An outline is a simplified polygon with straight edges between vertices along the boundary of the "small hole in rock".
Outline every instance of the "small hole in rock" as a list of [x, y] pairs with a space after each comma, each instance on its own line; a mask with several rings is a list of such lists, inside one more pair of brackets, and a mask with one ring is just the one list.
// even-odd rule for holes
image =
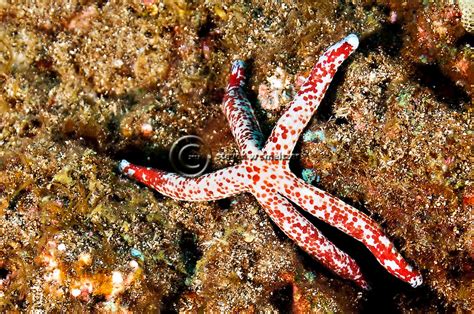
[[6, 279], [6, 277], [7, 277], [9, 273], [8, 269], [4, 268], [0, 268], [0, 279]]
[[189, 275], [193, 275], [194, 273], [197, 262], [202, 256], [202, 253], [198, 250], [197, 237], [193, 234], [189, 232], [185, 232], [180, 240], [180, 248], [182, 251], [183, 256], [183, 260], [185, 267], [186, 271]]
[[273, 294], [270, 299], [270, 302], [277, 308], [278, 312], [283, 313], [291, 313], [293, 293], [291, 285], [287, 285], [283, 287], [273, 291]]
[[219, 199], [221, 200], [217, 200], [217, 202], [218, 206], [224, 210], [226, 210], [230, 208], [231, 204], [231, 200], [229, 199]]

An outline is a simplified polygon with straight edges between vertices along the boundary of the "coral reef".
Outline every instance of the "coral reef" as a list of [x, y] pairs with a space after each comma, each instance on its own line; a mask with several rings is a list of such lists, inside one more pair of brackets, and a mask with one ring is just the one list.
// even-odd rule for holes
[[[440, 93], [447, 98], [453, 98], [452, 93], [467, 93], [472, 97], [474, 82], [474, 68], [473, 63], [474, 53], [472, 49], [472, 34], [468, 34], [462, 23], [462, 16], [466, 17], [466, 4], [463, 0], [463, 6], [460, 10], [459, 6], [449, 5], [449, 1], [443, 1], [429, 5], [425, 5], [420, 1], [405, 2], [395, 1], [388, 1], [387, 7], [391, 10], [392, 24], [401, 23], [402, 27], [405, 32], [404, 42], [401, 55], [415, 66], [412, 71], [414, 76], [418, 77], [428, 85], [437, 87]], [[449, 87], [440, 83], [443, 76], [447, 77], [456, 85], [463, 89]]]
[[[473, 236], [471, 215], [474, 197], [472, 182], [472, 112], [473, 60], [472, 35], [462, 23], [463, 9], [445, 2], [386, 0], [346, 1], [248, 1], [116, 0], [20, 1], [0, 0], [0, 311], [176, 311], [193, 310], [357, 312], [382, 306], [399, 311], [472, 311]], [[381, 224], [403, 255], [420, 268], [427, 284], [416, 291], [380, 274], [361, 247], [320, 224], [324, 232], [359, 261], [373, 283], [373, 292], [364, 293], [325, 270], [296, 247], [274, 227], [253, 199], [244, 195], [224, 201], [198, 204], [172, 201], [127, 180], [116, 171], [115, 162], [122, 158], [163, 169], [171, 168], [166, 156], [173, 142], [185, 134], [198, 134], [213, 153], [212, 169], [218, 169], [236, 164], [237, 149], [220, 107], [231, 60], [241, 58], [251, 62], [248, 92], [266, 136], [285, 108], [286, 94], [298, 89], [299, 78], [309, 70], [324, 48], [353, 31], [361, 34], [360, 49], [336, 77], [298, 150], [300, 155], [291, 167], [313, 172], [314, 184], [363, 209]], [[284, 103], [277, 107], [268, 97], [277, 98]], [[268, 89], [259, 95], [260, 85]]]
[[[472, 147], [472, 135], [469, 130], [470, 118], [466, 108], [455, 110], [435, 99], [426, 88], [410, 82], [403, 73], [393, 76], [399, 65], [381, 52], [371, 52], [366, 56], [358, 56], [366, 62], [356, 62], [347, 70], [346, 82], [339, 87], [334, 105], [334, 119], [330, 119], [324, 127], [325, 139], [321, 141], [305, 142], [302, 147], [303, 165], [307, 168], [312, 168], [321, 178], [321, 185], [357, 203], [364, 204], [373, 214], [383, 218], [385, 228], [398, 239], [403, 239], [403, 253], [421, 266], [426, 281], [447, 299], [468, 307], [468, 297], [471, 293], [472, 238], [469, 229], [471, 219], [469, 211], [472, 205], [467, 199], [472, 192], [470, 152]], [[360, 94], [354, 93], [354, 85], [362, 88], [364, 92]], [[320, 122], [314, 121], [314, 129], [310, 125], [310, 130], [320, 129]]]

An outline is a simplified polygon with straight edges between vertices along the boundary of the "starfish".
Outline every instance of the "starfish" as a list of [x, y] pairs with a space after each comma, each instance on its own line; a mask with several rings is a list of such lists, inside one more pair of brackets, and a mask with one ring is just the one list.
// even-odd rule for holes
[[177, 200], [192, 201], [210, 201], [229, 197], [244, 192], [248, 192], [254, 195], [260, 204], [278, 227], [304, 250], [321, 263], [343, 278], [352, 280], [364, 289], [369, 287], [356, 261], [329, 241], [321, 232], [296, 210], [290, 201], [317, 218], [335, 227], [364, 244], [387, 271], [416, 288], [422, 283], [422, 278], [418, 271], [412, 268], [398, 252], [375, 221], [360, 211], [325, 192], [301, 180], [290, 171], [288, 158], [291, 154], [301, 133], [318, 107], [337, 69], [348, 56], [358, 47], [359, 41], [356, 35], [351, 34], [331, 47], [322, 55], [286, 111], [277, 122], [264, 146], [263, 137], [251, 106], [243, 90], [245, 78], [243, 61], [235, 61], [232, 66], [229, 82], [223, 102], [223, 110], [228, 120], [243, 159], [240, 164], [197, 177], [193, 178], [135, 165], [123, 160], [119, 164], [120, 171], [157, 191], [162, 194]]

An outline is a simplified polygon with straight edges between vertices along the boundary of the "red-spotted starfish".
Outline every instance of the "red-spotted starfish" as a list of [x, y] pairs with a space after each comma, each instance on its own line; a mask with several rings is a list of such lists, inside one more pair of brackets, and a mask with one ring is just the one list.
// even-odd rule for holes
[[243, 192], [251, 192], [278, 227], [304, 250], [327, 267], [343, 278], [351, 279], [364, 288], [368, 286], [358, 265], [352, 258], [332, 244], [326, 237], [292, 206], [289, 200], [316, 217], [346, 233], [364, 244], [388, 272], [415, 287], [422, 283], [422, 276], [408, 264], [385, 235], [377, 223], [368, 216], [325, 192], [306, 183], [290, 172], [288, 157], [291, 154], [300, 135], [319, 105], [337, 69], [342, 63], [358, 46], [358, 37], [352, 34], [328, 49], [320, 58], [288, 109], [278, 121], [265, 145], [262, 145], [262, 135], [250, 104], [242, 89], [245, 79], [243, 61], [234, 61], [223, 105], [223, 109], [239, 147], [243, 160], [240, 164], [195, 178], [184, 177], [158, 170], [133, 165], [123, 159], [118, 167], [122, 172], [165, 195], [177, 200], [194, 201], [207, 201], [225, 198]]

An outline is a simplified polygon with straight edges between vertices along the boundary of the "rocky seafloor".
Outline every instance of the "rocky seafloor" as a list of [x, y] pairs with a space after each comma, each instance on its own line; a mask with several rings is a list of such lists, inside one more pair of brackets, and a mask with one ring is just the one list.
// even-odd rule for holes
[[[473, 205], [473, 102], [474, 66], [472, 26], [466, 25], [466, 1], [453, 4], [449, 1], [223, 1], [145, 0], [123, 1], [22, 1], [0, 0], [0, 312], [302, 312], [468, 312], [472, 310], [474, 252]], [[266, 136], [296, 92], [301, 77], [306, 75], [324, 49], [353, 31], [361, 37], [360, 47], [339, 71], [318, 111], [300, 140], [292, 166], [293, 172], [377, 219], [404, 257], [422, 271], [424, 286], [414, 289], [388, 275], [362, 245], [317, 221], [311, 220], [335, 243], [356, 258], [374, 288], [365, 292], [320, 266], [275, 227], [252, 196], [246, 194], [220, 201], [195, 203], [174, 201], [118, 174], [117, 163], [121, 158], [163, 169], [171, 169], [167, 154], [173, 143], [183, 135], [199, 135], [213, 155], [210, 172], [236, 163], [239, 154], [220, 106], [232, 60], [239, 58], [250, 63], [248, 94]]]

